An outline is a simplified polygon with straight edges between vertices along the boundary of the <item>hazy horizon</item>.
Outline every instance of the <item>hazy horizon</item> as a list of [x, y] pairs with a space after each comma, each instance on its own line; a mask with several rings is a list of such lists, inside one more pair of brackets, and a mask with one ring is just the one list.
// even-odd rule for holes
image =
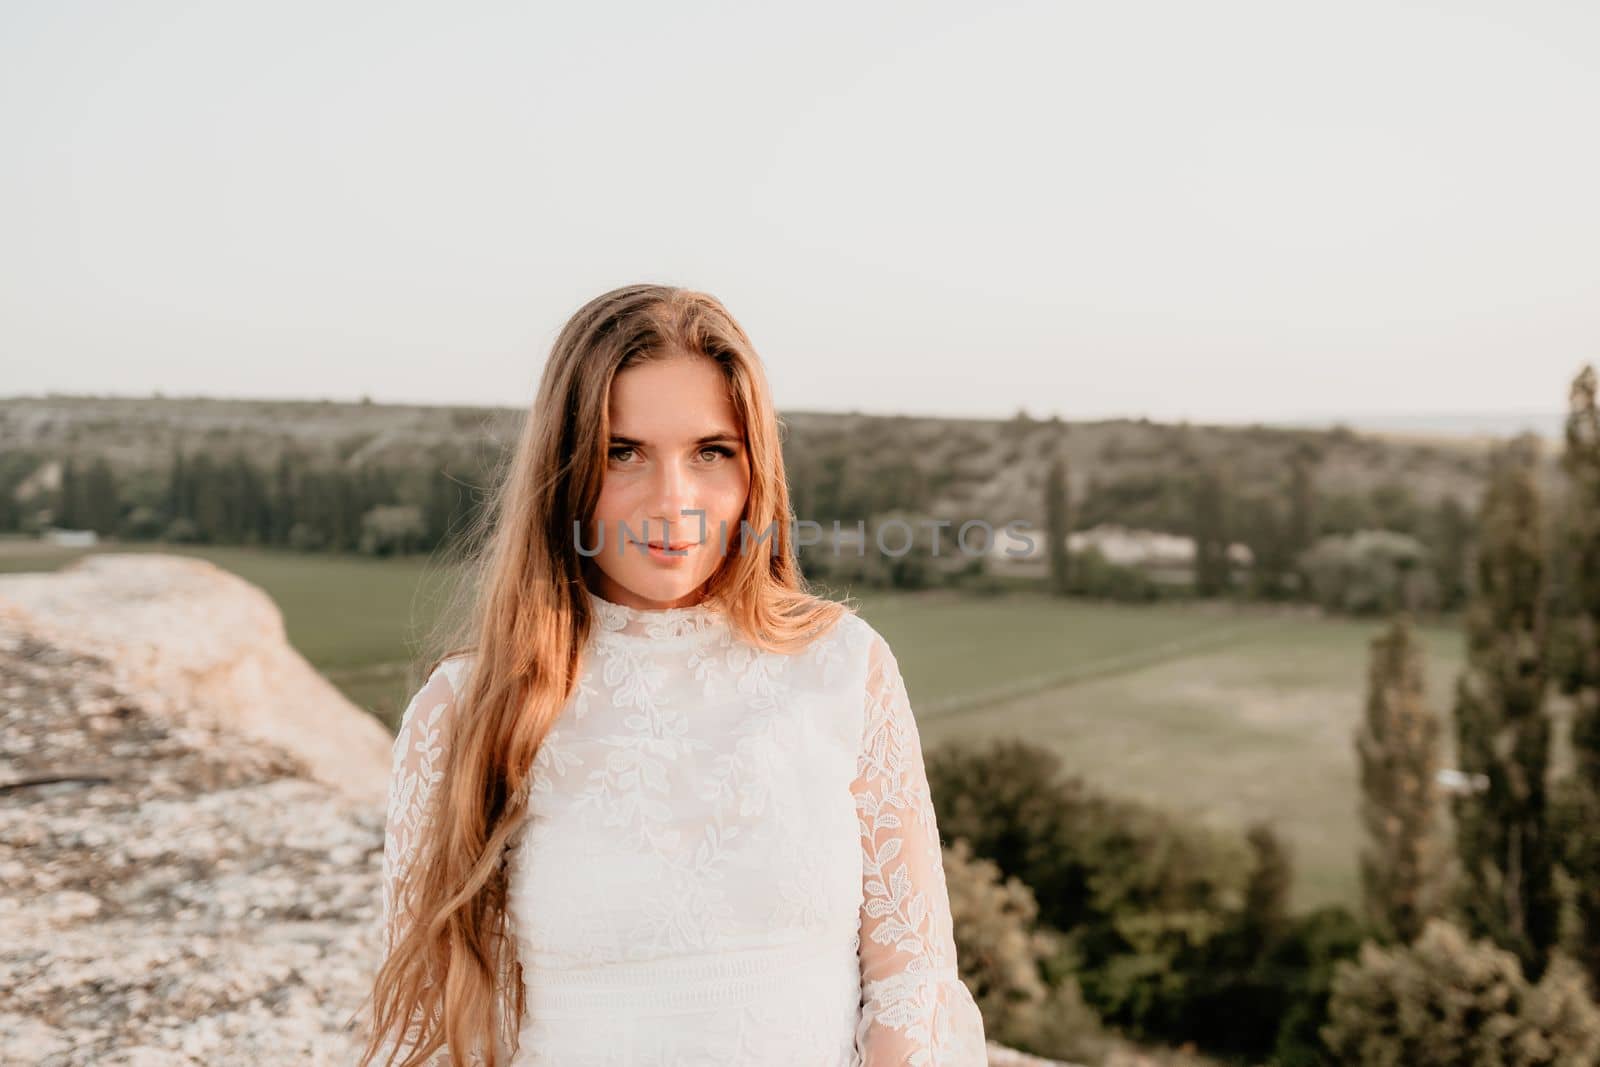
[[[1158, 423], [1186, 421], [1194, 425], [1243, 426], [1260, 425], [1290, 428], [1328, 429], [1341, 424], [1350, 430], [1452, 437], [1512, 436], [1526, 429], [1553, 440], [1563, 437], [1566, 414], [1563, 410], [1381, 413], [1303, 413], [1264, 418], [1168, 419], [1137, 413], [1117, 413], [1061, 417], [1067, 421], [1110, 421], [1149, 418]], [[223, 402], [360, 404], [362, 399], [300, 395], [235, 396], [164, 391], [138, 394], [51, 391], [42, 393], [0, 394], [0, 402], [55, 398], [136, 400], [157, 398], [168, 401], [199, 400]], [[804, 412], [822, 414], [859, 414], [941, 419], [1003, 419], [1016, 416], [930, 411], [866, 411], [856, 408], [781, 407], [780, 412]], [[1052, 415], [1019, 405], [1031, 418], [1048, 420]], [[371, 399], [374, 404], [411, 405], [419, 402]], [[524, 408], [526, 402], [511, 404], [469, 406]], [[452, 406], [428, 401], [428, 406]]]
[[1600, 144], [1586, 135], [1600, 91], [1600, 8], [1551, 3], [1461, 4], [1442, 11], [1364, 2], [1319, 9], [1236, 2], [1200, 7], [1169, 2], [1122, 4], [811, 6], [801, 16], [732, 5], [543, 10], [417, 4], [17, 6], [0, 13], [0, 125], [9, 158], [0, 172], [0, 385], [15, 394], [207, 395], [525, 406], [557, 329], [586, 298], [640, 279], [686, 285], [719, 295], [753, 336], [782, 409], [981, 417], [1146, 418], [1208, 422], [1548, 416], [1561, 410], [1572, 375], [1600, 354]]

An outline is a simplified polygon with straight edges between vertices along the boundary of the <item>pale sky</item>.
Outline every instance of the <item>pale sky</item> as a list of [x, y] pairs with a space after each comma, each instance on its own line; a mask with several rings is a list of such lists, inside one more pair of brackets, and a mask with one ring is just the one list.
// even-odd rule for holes
[[684, 284], [717, 294], [749, 330], [768, 368], [779, 408], [948, 415], [1272, 419], [1321, 414], [1559, 409], [1575, 370], [1600, 352], [1600, 4], [1235, 2], [664, 4], [71, 3], [41, 0], [0, 8], [0, 393], [194, 394], [526, 406], [560, 324], [590, 296], [634, 280]]

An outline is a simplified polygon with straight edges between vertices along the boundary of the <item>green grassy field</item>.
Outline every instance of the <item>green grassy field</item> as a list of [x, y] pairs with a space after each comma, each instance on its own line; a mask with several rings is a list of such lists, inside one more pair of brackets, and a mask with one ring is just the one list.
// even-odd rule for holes
[[[1230, 826], [1268, 816], [1295, 850], [1295, 908], [1356, 901], [1359, 840], [1353, 736], [1364, 701], [1367, 644], [1381, 623], [1316, 619], [1259, 606], [1092, 604], [1021, 593], [981, 599], [953, 593], [891, 594], [858, 593], [862, 613], [892, 643], [928, 746], [1014, 735], [1056, 750], [1067, 770], [1107, 789]], [[231, 548], [187, 548], [136, 546], [135, 551], [177, 551], [211, 561], [264, 588], [281, 607], [290, 641], [356, 703], [391, 722], [406, 698], [408, 662], [434, 610], [446, 575], [438, 564]], [[1423, 628], [1433, 706], [1445, 712], [1461, 656], [1461, 637], [1453, 628]], [[0, 571], [54, 569], [90, 550], [47, 549], [29, 542], [0, 542]]]
[[[1212, 823], [1238, 827], [1261, 817], [1271, 820], [1293, 849], [1296, 867], [1293, 905], [1297, 910], [1329, 903], [1355, 904], [1358, 898], [1356, 857], [1362, 841], [1356, 808], [1358, 777], [1352, 738], [1363, 711], [1367, 643], [1382, 627], [1374, 623], [1259, 617], [1233, 621], [1167, 614], [1181, 609], [1135, 609], [1109, 623], [1098, 619], [1108, 608], [1063, 608], [1078, 628], [1032, 639], [1024, 629], [1014, 639], [1048, 658], [1052, 644], [1074, 643], [1080, 652], [1118, 631], [1129, 644], [1159, 646], [1156, 639], [1128, 629], [1146, 612], [1152, 631], [1185, 623], [1210, 627], [1216, 640], [1129, 662], [1121, 649], [1108, 654], [1106, 670], [1092, 671], [1093, 661], [1079, 664], [1084, 677], [1048, 690], [1007, 698], [952, 714], [922, 716], [924, 744], [980, 742], [992, 737], [1019, 737], [1057, 752], [1068, 770], [1114, 793], [1142, 798]], [[1444, 713], [1461, 659], [1460, 637], [1454, 630], [1425, 628], [1430, 699]], [[914, 667], [937, 650], [915, 646], [915, 630], [905, 629], [901, 642], [909, 691], [916, 706], [938, 703], [935, 672]]]

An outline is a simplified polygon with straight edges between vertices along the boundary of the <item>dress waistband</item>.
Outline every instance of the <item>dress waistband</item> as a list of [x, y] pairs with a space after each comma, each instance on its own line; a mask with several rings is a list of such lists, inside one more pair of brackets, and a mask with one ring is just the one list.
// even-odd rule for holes
[[535, 956], [523, 968], [529, 1015], [549, 1017], [555, 1014], [606, 1014], [618, 1011], [668, 1013], [715, 1009], [738, 1005], [770, 995], [815, 988], [836, 989], [842, 973], [849, 977], [860, 965], [849, 945], [836, 946], [822, 940], [730, 950], [641, 961], [615, 961], [592, 965], [555, 964], [541, 967]]

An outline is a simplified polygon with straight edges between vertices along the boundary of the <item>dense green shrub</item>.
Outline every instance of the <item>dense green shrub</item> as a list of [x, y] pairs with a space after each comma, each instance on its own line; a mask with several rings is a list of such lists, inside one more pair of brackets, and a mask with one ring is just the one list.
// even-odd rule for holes
[[1084, 1002], [1075, 975], [1061, 970], [1062, 940], [1046, 928], [1036, 927], [1037, 907], [1033, 892], [1016, 877], [1003, 877], [995, 863], [974, 857], [968, 842], [958, 837], [943, 854], [962, 978], [970, 988], [984, 1018], [986, 1037], [1016, 1049], [1056, 1059], [1100, 1061], [1106, 1049], [1107, 1037], [1095, 1012]]
[[1414, 537], [1388, 530], [1363, 530], [1348, 534], [1324, 536], [1299, 556], [1299, 567], [1306, 576], [1316, 600], [1328, 610], [1357, 614], [1376, 614], [1405, 609], [1420, 610], [1436, 606], [1438, 581], [1426, 547]]
[[1583, 973], [1566, 957], [1557, 955], [1537, 986], [1528, 984], [1516, 956], [1485, 941], [1469, 941], [1459, 929], [1444, 920], [1434, 918], [1414, 944], [1385, 950], [1372, 941], [1362, 945], [1359, 960], [1338, 965], [1329, 1007], [1330, 1021], [1320, 1032], [1338, 1062], [1388, 1067], [1535, 1067], [1600, 1063], [1600, 1009], [1592, 1002]]
[[1070, 553], [1068, 592], [1078, 595], [1125, 601], [1153, 601], [1161, 598], [1163, 591], [1161, 585], [1137, 568], [1110, 562], [1097, 547], [1090, 547]]
[[1264, 1055], [1272, 1050], [1288, 1017], [1319, 1019], [1327, 984], [1301, 968], [1320, 955], [1310, 939], [1322, 931], [1301, 927], [1285, 915], [1290, 861], [1273, 834], [1260, 827], [1247, 840], [1150, 807], [1101, 795], [1076, 778], [1062, 778], [1059, 759], [1047, 749], [1018, 740], [993, 740], [984, 748], [931, 748], [926, 759], [942, 832], [969, 841], [975, 853], [1026, 884], [1036, 897], [1039, 922], [1060, 934], [1060, 956], [1070, 959], [1085, 1000], [1104, 1019], [1142, 1037], [1172, 1040], [1206, 1039], [1231, 1051]]

